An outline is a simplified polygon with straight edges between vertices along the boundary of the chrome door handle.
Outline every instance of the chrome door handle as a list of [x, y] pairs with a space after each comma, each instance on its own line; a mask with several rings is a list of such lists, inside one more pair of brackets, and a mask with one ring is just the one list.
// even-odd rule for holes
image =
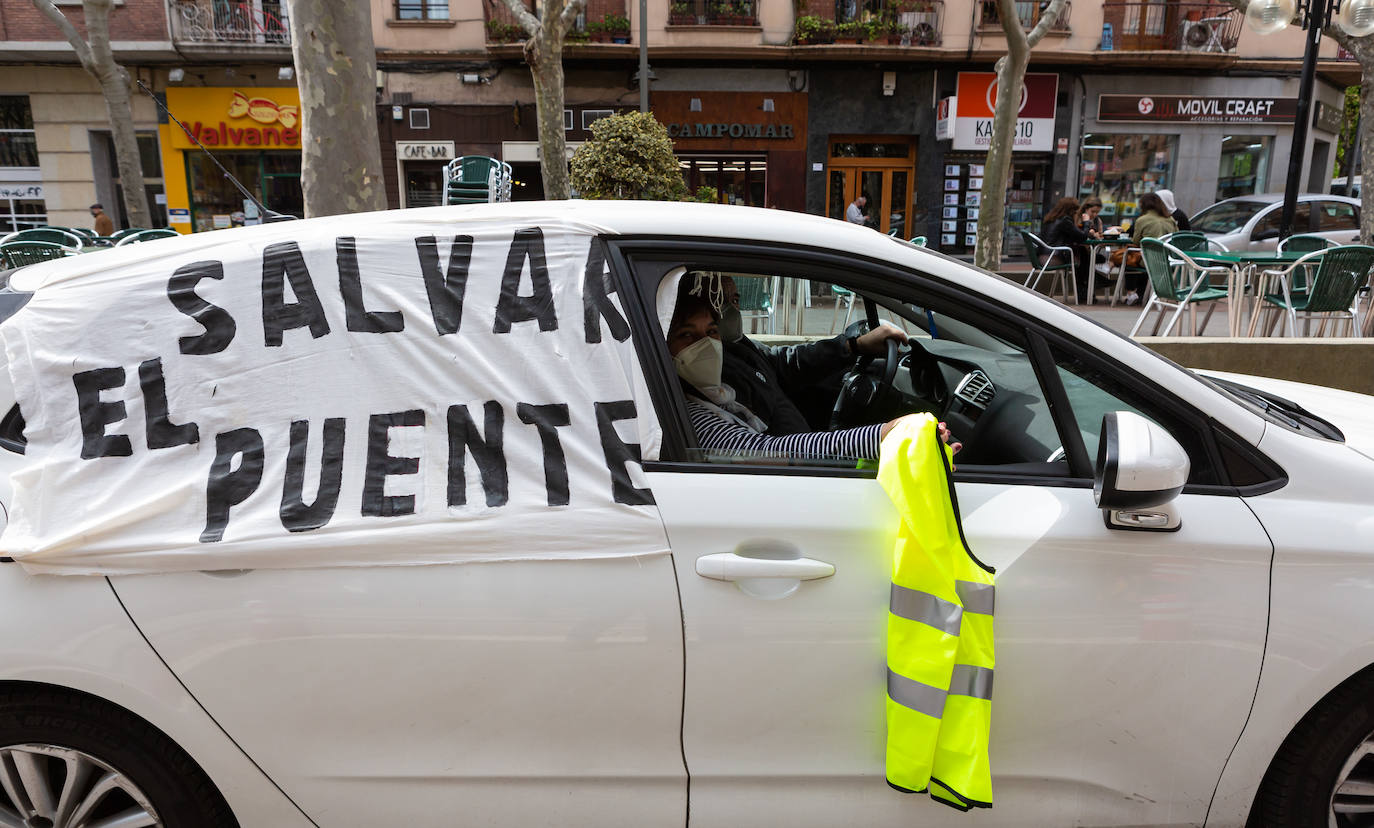
[[733, 581], [767, 578], [798, 580], [811, 580], [833, 576], [835, 567], [828, 563], [803, 557], [789, 558], [761, 558], [744, 556], [734, 552], [705, 555], [696, 560], [696, 570], [699, 575], [716, 580]]

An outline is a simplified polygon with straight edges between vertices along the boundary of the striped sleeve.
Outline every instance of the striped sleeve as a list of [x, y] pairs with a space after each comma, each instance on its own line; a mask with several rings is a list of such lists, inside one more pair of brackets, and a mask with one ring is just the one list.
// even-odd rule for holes
[[698, 447], [709, 452], [736, 454], [742, 456], [830, 459], [877, 459], [879, 455], [881, 425], [877, 424], [831, 432], [814, 432], [780, 436], [761, 434], [721, 418], [707, 406], [688, 398], [688, 417], [697, 437]]

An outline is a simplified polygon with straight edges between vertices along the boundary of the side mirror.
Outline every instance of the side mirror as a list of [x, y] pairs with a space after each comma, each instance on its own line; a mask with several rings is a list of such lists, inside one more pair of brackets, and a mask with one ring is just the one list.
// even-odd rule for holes
[[1251, 237], [1253, 241], [1260, 241], [1278, 238], [1280, 232], [1276, 229], [1268, 229], [1261, 231], [1256, 231]]
[[1094, 498], [1098, 507], [1105, 510], [1126, 510], [1149, 509], [1163, 505], [1173, 500], [1182, 491], [1190, 471], [1190, 462], [1186, 453], [1174, 438], [1160, 426], [1138, 414], [1127, 411], [1107, 412], [1103, 418], [1094, 473]]

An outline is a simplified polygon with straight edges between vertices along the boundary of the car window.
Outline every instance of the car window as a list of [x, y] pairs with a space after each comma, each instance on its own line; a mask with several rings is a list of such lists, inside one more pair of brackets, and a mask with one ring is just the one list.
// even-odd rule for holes
[[1211, 206], [1189, 220], [1193, 231], [1209, 233], [1225, 234], [1233, 232], [1241, 228], [1262, 209], [1268, 205], [1264, 202], [1252, 201], [1228, 201]]
[[1320, 232], [1331, 231], [1357, 231], [1359, 227], [1359, 221], [1355, 206], [1344, 202], [1328, 201], [1319, 202], [1316, 231]]
[[[1252, 233], [1252, 239], [1261, 239], [1267, 236], [1273, 239], [1278, 234], [1282, 215], [1282, 204], [1277, 204], [1260, 219]], [[1293, 225], [1294, 231], [1299, 233], [1306, 232], [1310, 226], [1311, 202], [1301, 202], [1296, 205]]]
[[[665, 358], [678, 371], [686, 424], [687, 463], [807, 466], [822, 469], [873, 468], [880, 425], [906, 414], [929, 411], [948, 423], [954, 439], [964, 444], [957, 461], [961, 469], [977, 466], [1042, 475], [1068, 475], [1058, 431], [1022, 335], [989, 327], [961, 314], [931, 309], [907, 296], [899, 299], [859, 288], [837, 273], [834, 278], [806, 278], [759, 270], [714, 271], [689, 266], [683, 271], [670, 271], [658, 287], [660, 325], [668, 331]], [[721, 389], [697, 387], [696, 356], [709, 360], [709, 344], [687, 351], [710, 330], [685, 318], [687, 307], [700, 318], [702, 300], [724, 304], [738, 295], [739, 322], [713, 320], [722, 339]], [[901, 330], [909, 342], [900, 348], [890, 387], [882, 382], [889, 365], [886, 348], [855, 358], [849, 340], [867, 332], [869, 302], [881, 323]], [[731, 343], [737, 324], [744, 336]]]
[[1164, 428], [1179, 442], [1190, 458], [1191, 467], [1188, 482], [1192, 484], [1216, 484], [1220, 481], [1204, 439], [1205, 427], [1190, 422], [1165, 408], [1147, 391], [1130, 387], [1120, 375], [1109, 367], [1059, 348], [1052, 348], [1059, 376], [1089, 459], [1096, 458], [1103, 415], [1110, 411], [1131, 411], [1149, 419]]

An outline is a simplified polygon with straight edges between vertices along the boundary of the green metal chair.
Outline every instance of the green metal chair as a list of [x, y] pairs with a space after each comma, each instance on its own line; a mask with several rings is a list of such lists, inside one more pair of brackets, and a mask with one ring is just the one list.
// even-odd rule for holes
[[75, 253], [70, 248], [56, 243], [41, 241], [17, 241], [6, 243], [0, 243], [0, 268], [12, 269], [51, 260], [64, 258]]
[[1228, 297], [1227, 290], [1209, 286], [1209, 277], [1213, 275], [1225, 276], [1230, 270], [1225, 267], [1208, 267], [1199, 264], [1178, 248], [1159, 239], [1145, 238], [1141, 240], [1141, 254], [1153, 291], [1130, 333], [1132, 337], [1136, 335], [1150, 312], [1157, 308], [1160, 312], [1152, 333], [1157, 336], [1167, 308], [1175, 309], [1162, 335], [1168, 336], [1185, 309], [1190, 311], [1192, 334], [1196, 336], [1200, 332], [1196, 325], [1195, 310], [1198, 303], [1210, 302], [1201, 330], [1204, 330], [1215, 308], [1215, 300]]
[[1292, 252], [1304, 253], [1325, 250], [1336, 244], [1324, 237], [1313, 234], [1296, 234], [1280, 241], [1277, 247], [1279, 253]]
[[773, 302], [767, 278], [742, 276], [734, 279], [739, 292], [739, 308], [742, 319], [750, 320], [763, 319], [768, 333], [773, 333]]
[[1034, 292], [1041, 278], [1047, 273], [1052, 274], [1048, 294], [1053, 295], [1056, 282], [1062, 287], [1065, 304], [1069, 302], [1069, 291], [1072, 287], [1075, 304], [1078, 300], [1076, 282], [1073, 276], [1074, 260], [1074, 250], [1066, 246], [1051, 246], [1033, 233], [1022, 228], [1020, 232], [1030, 259], [1032, 270], [1024, 284]]
[[179, 237], [181, 234], [169, 228], [160, 228], [141, 230], [123, 235], [113, 246], [117, 247], [159, 239]]
[[510, 201], [513, 176], [510, 165], [497, 159], [485, 156], [462, 156], [451, 161], [444, 166], [445, 194], [444, 204], [482, 203]]
[[82, 236], [62, 228], [54, 227], [42, 227], [17, 231], [0, 238], [0, 245], [15, 242], [44, 242], [57, 244], [75, 251], [79, 251], [85, 246], [86, 241]]
[[910, 243], [919, 247], [927, 247], [927, 236], [919, 235], [911, 238]]
[[1194, 231], [1180, 231], [1160, 237], [1161, 240], [1185, 252], [1204, 252], [1208, 251], [1229, 252], [1225, 245], [1208, 237], [1202, 233]]
[[[1369, 283], [1370, 270], [1374, 268], [1374, 247], [1362, 245], [1345, 245], [1309, 252], [1283, 270], [1265, 270], [1264, 276], [1278, 279], [1280, 291], [1265, 294], [1262, 299], [1286, 318], [1288, 336], [1297, 336], [1297, 314], [1306, 316], [1305, 336], [1314, 315], [1323, 315], [1323, 324], [1319, 332], [1324, 330], [1326, 317], [1334, 320], [1348, 318], [1351, 324], [1351, 336], [1361, 330], [1356, 300], [1361, 289]], [[1306, 272], [1314, 263], [1315, 269], [1307, 290], [1301, 293], [1294, 291], [1289, 283], [1295, 275]]]
[[121, 239], [127, 236], [151, 228], [126, 228], [128, 229], [119, 230], [106, 237], [116, 243]]

